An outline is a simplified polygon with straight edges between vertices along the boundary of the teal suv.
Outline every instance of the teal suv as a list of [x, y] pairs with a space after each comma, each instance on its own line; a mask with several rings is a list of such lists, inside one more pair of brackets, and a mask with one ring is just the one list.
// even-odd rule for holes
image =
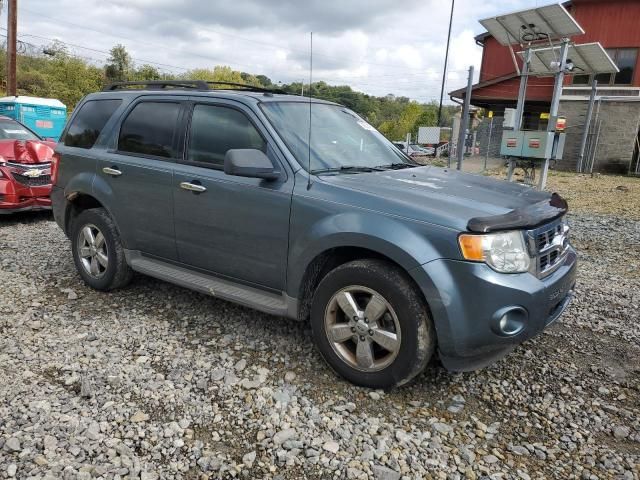
[[435, 167], [417, 165], [357, 114], [338, 104], [237, 85], [214, 85], [202, 81], [117, 83], [84, 98], [70, 118], [52, 163], [54, 217], [69, 238], [79, 276], [92, 288], [107, 291], [126, 286], [135, 271], [271, 314], [310, 322], [316, 346], [332, 370], [357, 385], [388, 389], [412, 380], [436, 354], [448, 370], [471, 370], [496, 360], [558, 319], [571, 299], [576, 277], [576, 253], [570, 244], [566, 202], [560, 197], [515, 184]]

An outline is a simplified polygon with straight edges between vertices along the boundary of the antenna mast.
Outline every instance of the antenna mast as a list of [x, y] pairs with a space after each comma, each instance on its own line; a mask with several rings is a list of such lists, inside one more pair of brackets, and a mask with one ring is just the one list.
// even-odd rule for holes
[[308, 179], [307, 190], [311, 189], [311, 152], [312, 114], [312, 105], [311, 92], [313, 69], [313, 32], [310, 32], [310, 54], [309, 87], [309, 120], [308, 143]]

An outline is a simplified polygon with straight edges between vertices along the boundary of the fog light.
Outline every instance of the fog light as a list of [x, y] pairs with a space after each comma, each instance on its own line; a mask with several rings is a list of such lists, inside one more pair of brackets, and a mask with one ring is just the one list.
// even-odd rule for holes
[[495, 313], [493, 319], [491, 327], [494, 332], [495, 333], [501, 336], [510, 337], [516, 336], [524, 330], [528, 316], [527, 311], [521, 307], [506, 307]]

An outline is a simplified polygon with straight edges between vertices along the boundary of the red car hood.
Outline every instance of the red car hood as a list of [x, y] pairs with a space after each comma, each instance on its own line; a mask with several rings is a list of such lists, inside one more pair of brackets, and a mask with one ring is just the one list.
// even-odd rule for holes
[[32, 140], [0, 140], [0, 160], [4, 160], [23, 164], [34, 164], [50, 162], [53, 155], [56, 142]]

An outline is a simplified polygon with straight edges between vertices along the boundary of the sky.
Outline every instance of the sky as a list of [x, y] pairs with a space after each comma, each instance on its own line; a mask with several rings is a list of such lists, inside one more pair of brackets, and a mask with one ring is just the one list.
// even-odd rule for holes
[[[19, 0], [18, 39], [30, 45], [45, 46], [55, 39], [66, 43], [71, 53], [100, 64], [108, 57], [108, 50], [117, 43], [125, 45], [137, 65], [151, 64], [163, 71], [178, 73], [194, 68], [211, 68], [216, 65], [228, 65], [234, 69], [267, 76], [275, 82], [309, 81], [310, 35], [313, 31], [313, 80], [349, 86], [369, 94], [382, 96], [390, 93], [423, 102], [433, 101], [439, 98], [451, 1], [447, 0], [262, 0], [207, 1], [202, 0]], [[537, 0], [456, 0], [446, 92], [463, 87], [466, 83], [468, 67], [473, 64], [478, 72], [482, 53], [473, 38], [484, 30], [477, 20], [498, 14], [537, 6]], [[1, 25], [6, 26], [6, 5], [0, 19]]]

